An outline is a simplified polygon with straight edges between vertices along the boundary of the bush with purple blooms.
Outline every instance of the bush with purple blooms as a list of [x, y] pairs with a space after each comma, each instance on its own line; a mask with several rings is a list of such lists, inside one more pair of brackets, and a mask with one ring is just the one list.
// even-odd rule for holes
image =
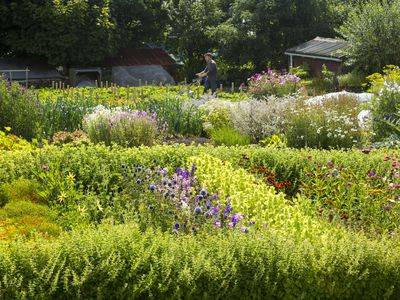
[[[124, 164], [121, 166], [123, 175], [125, 179], [124, 184], [126, 196], [131, 202], [132, 208], [136, 213], [136, 217], [143, 229], [153, 226], [159, 227], [164, 231], [170, 231], [174, 233], [195, 233], [202, 229], [223, 228], [227, 228], [232, 229], [241, 227], [240, 230], [244, 232], [248, 232], [248, 227], [243, 225], [245, 216], [239, 213], [233, 211], [229, 197], [225, 199], [220, 199], [217, 193], [210, 193], [204, 185], [203, 187], [194, 174], [195, 170], [195, 165], [193, 165], [190, 171], [185, 169], [179, 168], [170, 176], [167, 168], [158, 167], [154, 168], [144, 168], [141, 166], [135, 165], [131, 168]], [[254, 225], [254, 222], [248, 221], [248, 226]]]
[[107, 109], [102, 106], [97, 106], [93, 112], [85, 116], [83, 120], [83, 127], [92, 141], [96, 143], [103, 142], [107, 145], [114, 143], [124, 146], [131, 147], [143, 145], [148, 146], [155, 144], [157, 138], [159, 138], [161, 134], [167, 130], [168, 125], [160, 120], [155, 113], [149, 113], [145, 111], [124, 111], [120, 109], [115, 109], [113, 110]]
[[249, 78], [248, 79], [248, 83], [249, 87], [248, 90], [251, 95], [257, 98], [261, 98], [272, 95], [279, 96], [284, 96], [290, 94], [296, 93], [300, 86], [299, 87], [300, 78], [295, 75], [284, 73], [280, 74], [268, 68], [267, 70], [256, 74]]

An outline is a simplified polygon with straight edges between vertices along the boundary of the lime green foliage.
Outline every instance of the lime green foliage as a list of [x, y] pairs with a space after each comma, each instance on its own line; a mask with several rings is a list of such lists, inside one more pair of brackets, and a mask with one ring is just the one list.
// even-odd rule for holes
[[296, 148], [307, 147], [328, 149], [331, 148], [348, 148], [360, 144], [362, 130], [358, 122], [358, 114], [360, 109], [356, 98], [344, 95], [336, 98], [322, 100], [318, 103], [306, 104], [300, 101], [297, 103], [297, 107], [292, 108], [285, 131], [289, 147], [298, 147]]
[[[33, 206], [31, 201], [9, 202], [0, 212], [0, 231], [14, 240], [0, 242], [0, 294], [7, 298], [168, 298], [295, 298], [301, 295], [305, 298], [399, 298], [400, 253], [395, 193], [397, 162], [400, 155], [397, 150], [370, 150], [326, 151], [254, 146], [238, 147], [184, 146], [180, 145], [131, 148], [82, 145], [78, 147], [67, 144], [61, 147], [47, 146], [42, 149], [11, 151], [0, 157], [0, 182], [10, 181], [16, 177], [30, 178], [34, 174], [40, 186], [48, 188], [46, 199], [50, 201], [51, 208]], [[136, 165], [148, 166], [161, 165], [173, 172], [177, 166], [190, 167], [195, 162], [199, 187], [216, 192], [221, 200], [229, 196], [234, 210], [246, 215], [245, 222], [255, 221], [255, 226], [235, 231], [223, 229], [218, 232], [201, 230], [195, 234], [175, 235], [155, 229], [150, 223], [146, 231], [133, 215], [120, 215], [134, 197], [133, 185], [123, 186], [124, 179], [134, 183], [130, 168]], [[43, 217], [50, 221], [56, 212], [62, 225], [72, 230], [58, 239], [46, 240], [32, 233], [18, 232], [20, 224], [28, 224], [28, 221], [15, 221], [23, 216], [37, 220]], [[292, 193], [279, 193], [256, 175], [247, 171], [247, 166], [262, 166], [274, 173], [277, 182], [292, 180]], [[378, 208], [388, 196], [395, 201], [388, 210], [379, 210], [390, 213], [378, 215]], [[51, 221], [41, 233], [56, 236], [56, 228], [50, 226]], [[373, 171], [380, 177], [387, 176], [386, 182], [367, 174]], [[147, 190], [140, 199], [145, 203], [151, 199]], [[339, 217], [345, 209], [349, 215], [348, 221]], [[349, 180], [353, 183], [351, 191], [344, 192]], [[326, 200], [327, 196], [337, 203], [333, 208]], [[368, 203], [353, 195], [368, 196]], [[30, 239], [16, 238], [21, 233], [27, 235]], [[338, 176], [324, 176], [337, 171]], [[95, 226], [87, 227], [89, 219]], [[380, 189], [379, 193], [370, 193], [374, 189]], [[386, 190], [384, 184], [394, 189]], [[302, 193], [298, 196], [292, 197], [298, 191]]]
[[380, 73], [374, 73], [366, 77], [367, 80], [369, 85], [369, 89], [368, 92], [372, 92], [373, 93], [378, 94], [384, 86], [385, 82], [388, 83], [400, 83], [400, 68], [397, 66], [391, 65], [387, 65], [382, 69], [382, 74]]
[[225, 145], [227, 146], [246, 145], [250, 144], [251, 140], [249, 136], [242, 134], [231, 127], [223, 127], [219, 128], [216, 128], [211, 130], [210, 134], [211, 140], [214, 145]]
[[10, 127], [5, 127], [5, 131], [0, 131], [0, 150], [13, 150], [22, 149], [26, 147], [30, 147], [30, 146], [29, 142], [10, 133], [11, 129]]
[[294, 67], [289, 70], [289, 74], [291, 74], [301, 78], [302, 79], [304, 79], [309, 78], [310, 74], [310, 68], [308, 64], [304, 64], [297, 67]]
[[0, 200], [7, 200], [0, 207], [0, 240], [14, 238], [19, 235], [27, 236], [31, 236], [35, 234], [40, 234], [49, 237], [59, 236], [61, 229], [55, 222], [56, 213], [47, 206], [43, 204], [43, 198], [39, 196], [36, 190], [38, 186], [36, 182], [25, 179], [21, 179], [11, 183], [3, 184], [0, 189]]
[[379, 141], [389, 137], [392, 135], [398, 138], [400, 131], [399, 122], [400, 124], [400, 117], [398, 113], [400, 106], [399, 107], [400, 99], [400, 91], [399, 87], [400, 81], [400, 71], [398, 66], [388, 65], [383, 70], [383, 74], [374, 73], [366, 78], [370, 81], [370, 91], [374, 92], [376, 95], [373, 100], [372, 121], [372, 126], [376, 135], [375, 139]]
[[285, 135], [281, 134], [278, 133], [266, 139], [262, 140], [259, 141], [261, 145], [272, 147], [286, 147], [287, 145], [287, 139]]
[[217, 129], [219, 128], [233, 126], [230, 114], [229, 106], [226, 105], [226, 103], [218, 100], [211, 100], [200, 106], [203, 115], [202, 119], [204, 123], [203, 126], [206, 132], [210, 133], [213, 129]]
[[102, 298], [125, 299], [151, 298], [174, 299], [235, 298], [241, 299], [262, 298], [290, 298], [302, 295], [306, 298], [395, 298], [399, 295], [398, 270], [399, 254], [393, 242], [385, 240], [378, 244], [357, 235], [333, 236], [326, 235], [304, 241], [291, 234], [284, 235], [270, 231], [252, 235], [233, 233], [215, 236], [203, 236], [178, 238], [150, 230], [143, 234], [135, 225], [101, 226], [98, 230], [92, 229], [80, 230], [55, 241], [38, 240], [32, 243], [25, 243], [21, 239], [11, 244], [0, 244], [0, 272], [8, 279], [0, 286], [0, 293], [6, 298]]

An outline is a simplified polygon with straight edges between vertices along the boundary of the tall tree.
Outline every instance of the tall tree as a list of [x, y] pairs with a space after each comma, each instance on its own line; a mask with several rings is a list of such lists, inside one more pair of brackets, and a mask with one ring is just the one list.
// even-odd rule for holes
[[210, 35], [213, 28], [220, 24], [224, 13], [218, 7], [218, 0], [169, 0], [167, 6], [170, 18], [170, 24], [167, 33], [168, 36], [167, 43], [170, 48], [184, 60], [186, 76], [191, 77], [202, 68], [204, 64], [202, 54], [208, 51], [215, 49], [216, 44]]
[[51, 64], [92, 64], [100, 61], [107, 56], [112, 54], [122, 47], [138, 46], [145, 42], [151, 42], [162, 38], [167, 18], [166, 13], [162, 6], [163, 0], [151, 0], [147, 1], [139, 0], [56, 0], [51, 1], [33, 0], [11, 0], [0, 4], [0, 36], [2, 37], [0, 47], [0, 55], [11, 51], [14, 55], [25, 54], [32, 54], [46, 57]]
[[390, 64], [400, 65], [400, 53], [399, 49], [400, 39], [400, 0], [386, 1], [388, 0], [373, 0], [361, 6], [358, 6], [350, 15], [348, 19], [340, 29], [339, 32], [344, 38], [350, 42], [350, 46], [345, 50], [348, 57], [348, 63], [359, 69], [369, 73], [380, 72], [385, 65]]

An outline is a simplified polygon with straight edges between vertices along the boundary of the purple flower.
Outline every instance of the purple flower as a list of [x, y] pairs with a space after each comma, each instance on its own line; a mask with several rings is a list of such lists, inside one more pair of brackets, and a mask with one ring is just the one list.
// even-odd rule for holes
[[47, 165], [42, 165], [41, 168], [44, 170], [46, 170], [50, 167]]
[[249, 231], [247, 227], [243, 226], [240, 228], [240, 230], [241, 232], [248, 233], [248, 231]]
[[219, 227], [217, 228], [221, 228], [221, 222], [219, 220], [215, 220], [214, 222], [214, 226]]
[[149, 188], [150, 191], [154, 192], [155, 190], [155, 186], [154, 185], [150, 185]]
[[177, 231], [180, 227], [180, 224], [179, 223], [175, 223], [174, 226], [174, 227]]
[[242, 220], [242, 218], [241, 214], [237, 213], [234, 213], [231, 218], [230, 220], [231, 220], [234, 226]]
[[218, 200], [218, 198], [217, 194], [214, 194], [212, 198], [212, 200]]
[[389, 205], [386, 206], [385, 204], [383, 207], [384, 212], [385, 211], [386, 211], [390, 210], [391, 206]]
[[255, 225], [255, 221], [249, 221], [248, 224], [250, 226]]
[[371, 172], [368, 173], [368, 177], [376, 177], [376, 173], [371, 171]]
[[195, 214], [198, 215], [202, 213], [202, 208], [198, 206], [198, 207], [195, 208], [194, 211]]

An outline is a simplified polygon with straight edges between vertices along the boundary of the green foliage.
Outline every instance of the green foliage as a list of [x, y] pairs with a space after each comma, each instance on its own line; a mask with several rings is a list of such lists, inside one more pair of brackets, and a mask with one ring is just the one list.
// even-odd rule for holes
[[302, 79], [304, 79], [309, 78], [310, 74], [310, 68], [308, 64], [304, 64], [297, 67], [294, 67], [289, 70], [289, 74], [291, 74], [301, 78]]
[[52, 142], [56, 145], [60, 145], [70, 143], [75, 144], [73, 145], [87, 144], [89, 143], [89, 139], [85, 132], [81, 131], [67, 132], [69, 131], [59, 131], [54, 134], [52, 138]]
[[385, 162], [373, 167], [367, 173], [360, 172], [356, 169], [347, 166], [341, 162], [336, 163], [330, 162], [323, 164], [314, 160], [315, 166], [311, 171], [307, 173], [307, 179], [301, 190], [301, 194], [305, 196], [313, 202], [314, 209], [319, 212], [324, 219], [342, 224], [352, 229], [359, 230], [373, 234], [384, 232], [390, 232], [398, 228], [399, 221], [398, 216], [399, 209], [397, 188], [399, 188], [397, 158], [393, 155], [383, 157]]
[[11, 128], [6, 126], [5, 131], [0, 131], [0, 150], [13, 150], [22, 149], [26, 147], [30, 147], [30, 143], [25, 140], [14, 135], [9, 133], [11, 130]]
[[299, 102], [297, 107], [293, 108], [287, 122], [285, 132], [289, 147], [307, 147], [327, 149], [332, 148], [349, 148], [361, 142], [361, 129], [358, 122], [358, 118], [359, 109], [357, 99], [347, 96], [340, 96], [336, 99], [323, 99], [318, 103], [314, 103], [306, 104]]
[[285, 135], [279, 133], [267, 138], [259, 141], [260, 144], [268, 147], [286, 147], [287, 145], [287, 139], [285, 136]]
[[145, 1], [128, 1], [124, 0], [108, 1], [95, 1], [89, 2], [81, 0], [55, 1], [39, 1], [23, 0], [25, 1], [3, 3], [0, 7], [0, 11], [6, 11], [2, 24], [3, 31], [7, 33], [1, 43], [15, 54], [25, 53], [45, 57], [50, 63], [60, 65], [97, 63], [121, 49], [116, 47], [128, 47], [137, 46], [144, 42], [154, 41], [162, 37], [162, 31], [158, 28], [164, 28], [167, 16], [159, 0]]
[[344, 89], [348, 91], [357, 92], [361, 92], [366, 83], [366, 77], [364, 73], [357, 71], [352, 71], [352, 72], [340, 75], [337, 77], [338, 81], [339, 89], [342, 90]]
[[249, 86], [248, 91], [253, 97], [262, 99], [272, 95], [280, 97], [296, 93], [299, 87], [300, 78], [294, 75], [290, 74], [279, 74], [268, 68], [268, 70], [258, 74], [256, 74], [249, 78]]
[[400, 30], [400, 0], [390, 1], [385, 0], [383, 1], [368, 1], [365, 3], [360, 3], [349, 15], [348, 19], [340, 29], [339, 32], [345, 39], [349, 41], [349, 47], [344, 50], [348, 58], [348, 63], [361, 70], [367, 73], [379, 72], [386, 64], [400, 64], [400, 59], [398, 53], [399, 35], [397, 34]]
[[103, 107], [97, 107], [93, 113], [86, 116], [83, 122], [85, 130], [93, 143], [103, 142], [109, 146], [113, 143], [130, 147], [144, 145], [150, 146], [154, 144], [156, 139], [160, 137], [158, 135], [162, 130], [160, 121], [156, 116], [146, 112], [128, 111], [125, 112], [120, 110], [108, 110]]
[[11, 133], [29, 140], [35, 137], [37, 130], [39, 119], [38, 112], [40, 104], [31, 91], [29, 91], [22, 87], [17, 83], [11, 83], [0, 78], [0, 113], [1, 117], [0, 122], [0, 128], [11, 127]]
[[137, 104], [137, 109], [154, 113], [160, 118], [168, 124], [168, 132], [175, 135], [194, 136], [201, 136], [203, 132], [202, 120], [203, 114], [197, 107], [177, 97], [165, 97], [165, 99], [144, 101]]
[[232, 146], [241, 145], [241, 146], [250, 144], [251, 140], [250, 137], [242, 134], [231, 127], [218, 127], [220, 128], [215, 128], [211, 130], [210, 134], [211, 140], [213, 144], [218, 146], [219, 145]]
[[398, 112], [400, 95], [399, 91], [400, 75], [399, 67], [391, 65], [387, 65], [383, 70], [383, 74], [375, 73], [367, 77], [370, 87], [369, 91], [374, 92], [375, 96], [373, 100], [372, 123], [373, 128], [376, 135], [375, 138], [377, 141], [393, 136], [397, 136], [399, 132], [399, 119]]

